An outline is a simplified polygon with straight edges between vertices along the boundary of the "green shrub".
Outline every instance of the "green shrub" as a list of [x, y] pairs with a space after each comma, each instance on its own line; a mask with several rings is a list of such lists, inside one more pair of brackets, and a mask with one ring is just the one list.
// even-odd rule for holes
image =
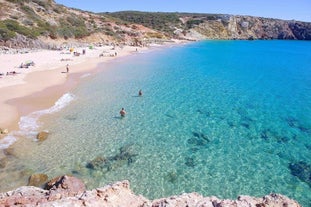
[[63, 14], [66, 13], [67, 10], [63, 7], [61, 6], [55, 6], [57, 7], [53, 7], [53, 11], [59, 14]]
[[85, 27], [85, 25], [84, 20], [75, 15], [70, 15], [72, 16], [68, 16], [66, 19], [69, 24], [76, 27]]
[[198, 25], [204, 22], [203, 20], [197, 19], [192, 19], [188, 21], [187, 20], [186, 25], [187, 29], [193, 28], [195, 25]]
[[109, 15], [116, 18], [120, 18], [121, 20], [133, 23], [140, 24], [153, 29], [164, 32], [169, 32], [167, 33], [173, 34], [174, 28], [175, 27], [181, 24], [181, 22], [177, 13], [172, 13], [150, 12], [144, 12], [130, 11], [126, 11], [124, 12], [119, 12], [109, 13]]
[[40, 17], [35, 13], [33, 9], [28, 6], [24, 5], [20, 7], [22, 8], [21, 9], [27, 14], [29, 18], [35, 20], [40, 19]]
[[19, 24], [17, 21], [13, 20], [4, 20], [3, 23], [9, 31], [15, 32], [26, 36], [34, 39], [35, 38], [39, 35], [38, 33], [33, 31], [26, 27]]
[[46, 9], [48, 9], [50, 5], [49, 2], [41, 0], [31, 0], [35, 3], [36, 3]]
[[9, 17], [15, 20], [16, 20], [20, 17], [15, 16], [11, 16]]
[[16, 36], [15, 32], [9, 30], [6, 26], [6, 25], [1, 22], [0, 23], [0, 39], [4, 41], [6, 41], [10, 39], [15, 37]]
[[27, 13], [28, 14], [34, 15], [35, 13], [32, 8], [28, 7], [30, 6], [23, 5], [22, 7], [21, 5], [21, 9]]
[[82, 38], [89, 35], [89, 34], [86, 28], [84, 27], [78, 27], [74, 28], [74, 32], [73, 30], [74, 36], [76, 38]]
[[66, 20], [60, 20], [60, 27], [57, 28], [57, 34], [62, 37], [67, 38], [75, 37], [76, 38], [81, 38], [89, 35], [89, 33], [84, 23], [84, 21], [76, 16], [71, 16], [73, 17], [67, 17]]
[[106, 35], [111, 36], [115, 36], [115, 33], [113, 32], [114, 31], [109, 28], [105, 28], [104, 33]]
[[57, 34], [60, 36], [65, 38], [65, 39], [73, 37], [73, 33], [72, 32], [68, 27], [64, 26], [62, 27], [58, 27], [57, 30]]
[[53, 37], [55, 39], [57, 37], [56, 28], [55, 26], [52, 26], [47, 22], [40, 20], [38, 20], [37, 23], [37, 27], [35, 28], [36, 32], [40, 35], [43, 35]]
[[28, 19], [25, 19], [23, 22], [23, 24], [29, 26], [33, 26], [34, 24], [34, 22]]

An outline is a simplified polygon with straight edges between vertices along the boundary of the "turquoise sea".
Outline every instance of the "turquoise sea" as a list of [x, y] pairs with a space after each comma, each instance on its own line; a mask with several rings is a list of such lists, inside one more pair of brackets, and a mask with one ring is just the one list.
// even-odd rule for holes
[[[82, 74], [80, 86], [66, 94], [50, 109], [34, 113], [22, 118], [20, 123], [21, 129], [9, 138], [13, 139], [22, 134], [29, 138], [19, 139], [14, 145], [17, 150], [6, 168], [0, 170], [0, 190], [18, 186], [24, 175], [30, 172], [47, 174], [50, 178], [67, 173], [83, 179], [89, 189], [101, 186], [117, 181], [127, 179], [135, 193], [141, 194], [150, 199], [195, 191], [206, 196], [235, 199], [239, 195], [262, 196], [273, 192], [283, 194], [298, 201], [305, 206], [311, 206], [311, 42], [303, 41], [204, 41], [165, 48], [156, 48], [148, 52], [142, 52], [99, 65], [96, 75]], [[32, 141], [35, 133], [41, 130], [48, 130], [51, 134], [46, 141], [40, 143]], [[127, 112], [125, 118], [120, 118], [119, 111], [123, 106]], [[142, 88], [143, 96], [139, 97], [138, 92]]]

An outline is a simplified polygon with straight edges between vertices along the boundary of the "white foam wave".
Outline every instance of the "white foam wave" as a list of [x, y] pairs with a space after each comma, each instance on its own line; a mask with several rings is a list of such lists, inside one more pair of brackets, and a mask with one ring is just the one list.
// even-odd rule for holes
[[4, 149], [8, 147], [16, 141], [18, 136], [24, 136], [30, 138], [34, 138], [38, 132], [37, 131], [41, 124], [37, 122], [42, 115], [51, 114], [59, 111], [68, 105], [75, 99], [75, 95], [68, 93], [66, 93], [59, 99], [55, 102], [54, 106], [48, 109], [37, 111], [34, 112], [26, 116], [21, 117], [19, 123], [19, 131], [14, 131], [12, 132], [7, 136], [0, 140], [0, 149]]
[[16, 141], [16, 138], [14, 136], [10, 135], [7, 136], [0, 140], [0, 150], [6, 149], [7, 148], [11, 145]]
[[23, 131], [33, 131], [38, 129], [40, 125], [38, 124], [38, 120], [42, 115], [54, 113], [59, 111], [68, 105], [75, 98], [73, 94], [67, 93], [66, 93], [59, 99], [56, 102], [51, 108], [34, 112], [26, 116], [21, 117], [19, 124], [20, 130]]

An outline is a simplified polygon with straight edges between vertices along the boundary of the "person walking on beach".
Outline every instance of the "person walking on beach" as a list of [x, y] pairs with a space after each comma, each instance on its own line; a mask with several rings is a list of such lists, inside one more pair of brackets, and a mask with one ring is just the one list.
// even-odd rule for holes
[[122, 108], [120, 112], [121, 117], [125, 117], [126, 112], [124, 108]]
[[66, 67], [66, 72], [69, 73], [69, 64], [67, 64]]

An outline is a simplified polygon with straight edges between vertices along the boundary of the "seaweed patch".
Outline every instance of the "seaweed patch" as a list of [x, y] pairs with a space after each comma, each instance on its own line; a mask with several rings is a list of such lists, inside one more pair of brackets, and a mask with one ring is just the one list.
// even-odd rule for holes
[[311, 165], [310, 165], [303, 161], [300, 161], [296, 163], [291, 163], [289, 164], [289, 168], [291, 172], [291, 174], [297, 177], [302, 181], [306, 183], [311, 187]]

